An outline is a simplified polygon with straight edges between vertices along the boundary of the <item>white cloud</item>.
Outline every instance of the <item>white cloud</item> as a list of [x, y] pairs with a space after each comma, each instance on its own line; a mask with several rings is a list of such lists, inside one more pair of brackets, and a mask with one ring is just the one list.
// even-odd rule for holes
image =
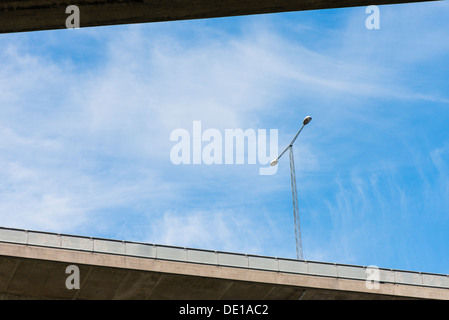
[[[311, 244], [313, 256], [323, 258], [342, 248], [344, 260], [354, 259], [354, 242], [369, 237], [361, 233], [374, 231], [364, 218], [387, 208], [388, 202], [398, 199], [397, 208], [404, 210], [410, 200], [406, 189], [391, 187], [400, 182], [395, 175], [389, 182], [386, 176], [360, 172], [376, 163], [374, 170], [383, 170], [382, 164], [360, 155], [380, 143], [378, 134], [394, 129], [397, 119], [386, 119], [372, 107], [379, 96], [385, 101], [418, 100], [448, 102], [441, 92], [416, 91], [403, 81], [404, 71], [414, 59], [410, 57], [397, 70], [383, 64], [390, 58], [381, 55], [382, 47], [398, 35], [394, 32], [379, 40], [379, 46], [369, 46], [369, 41], [361, 41], [365, 33], [354, 33], [350, 22], [347, 30], [335, 33], [346, 37], [341, 45], [319, 52], [308, 47], [306, 38], [293, 41], [276, 29], [276, 23], [266, 28], [255, 18], [248, 18], [248, 22], [240, 22], [241, 35], [215, 28], [213, 22], [181, 22], [174, 28], [165, 24], [143, 25], [81, 31], [104, 50], [94, 69], [77, 68], [76, 61], [62, 61], [28, 51], [25, 46], [7, 44], [0, 74], [0, 135], [0, 176], [4, 178], [0, 188], [2, 225], [66, 232], [89, 225], [89, 232], [96, 232], [101, 226], [88, 224], [98, 223], [116, 208], [137, 210], [152, 231], [148, 236], [139, 223], [129, 222], [129, 236], [135, 231], [142, 233], [138, 238], [158, 243], [242, 252], [284, 252], [284, 230], [278, 219], [279, 212], [267, 212], [271, 193], [285, 193], [286, 205], [276, 210], [290, 209], [290, 200], [287, 162], [280, 164], [278, 176], [265, 179], [257, 176], [258, 168], [245, 167], [175, 167], [169, 160], [171, 131], [178, 128], [190, 129], [194, 120], [201, 120], [205, 128], [254, 128], [279, 129], [279, 150], [289, 141], [303, 117], [310, 113], [314, 119], [307, 131], [307, 138], [294, 148], [298, 180], [318, 194], [311, 198], [326, 205], [327, 212], [311, 211], [318, 220], [327, 214], [332, 228], [328, 243]], [[318, 178], [301, 179], [309, 172], [332, 178], [326, 181]], [[334, 180], [336, 171], [343, 176], [354, 166], [350, 179]], [[65, 34], [51, 33], [51, 41], [63, 41]], [[336, 187], [325, 199], [319, 199], [329, 185]], [[277, 249], [268, 249], [270, 240], [277, 242]], [[386, 160], [387, 168], [399, 165]], [[438, 165], [438, 153], [434, 152], [434, 162]], [[94, 46], [85, 54], [96, 52]], [[439, 54], [446, 52], [441, 45]], [[357, 58], [353, 52], [363, 53]], [[417, 31], [417, 40], [423, 32]], [[375, 191], [386, 186], [387, 190]]]

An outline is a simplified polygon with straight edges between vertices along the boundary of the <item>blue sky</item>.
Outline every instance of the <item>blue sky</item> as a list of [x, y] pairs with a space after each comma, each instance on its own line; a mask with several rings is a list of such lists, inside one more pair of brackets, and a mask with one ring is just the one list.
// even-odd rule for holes
[[193, 121], [200, 120], [204, 129], [278, 129], [280, 151], [288, 144], [307, 114], [314, 118], [294, 145], [304, 259], [449, 274], [449, 40], [449, 4], [445, 2], [401, 5], [380, 6], [380, 30], [367, 30], [365, 7], [251, 16], [0, 35], [0, 226], [289, 258], [296, 258], [288, 158], [281, 159], [277, 173], [271, 176], [259, 176], [259, 165], [174, 165], [170, 160], [170, 133], [179, 127], [191, 131]]

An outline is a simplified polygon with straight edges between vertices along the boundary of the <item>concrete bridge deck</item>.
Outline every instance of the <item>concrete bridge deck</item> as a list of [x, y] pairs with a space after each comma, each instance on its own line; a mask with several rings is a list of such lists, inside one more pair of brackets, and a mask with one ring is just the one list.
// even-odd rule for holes
[[414, 0], [222, 0], [218, 1], [214, 0], [83, 0], [79, 1], [69, 0], [1, 0], [0, 5], [0, 33], [61, 29], [66, 28], [65, 22], [69, 15], [65, 9], [70, 5], [77, 5], [80, 11], [80, 28], [87, 27], [111, 25], [168, 21], [222, 17], [244, 15], [322, 9], [351, 7], [360, 6], [423, 2]]
[[[0, 228], [0, 298], [7, 299], [219, 299], [341, 299], [449, 299], [449, 276], [445, 275], [386, 269], [379, 268], [379, 289], [369, 289], [366, 283], [367, 267], [232, 253], [88, 237], [6, 228]], [[70, 265], [76, 265], [80, 271], [80, 289], [67, 289], [65, 283], [68, 276], [65, 269]]]

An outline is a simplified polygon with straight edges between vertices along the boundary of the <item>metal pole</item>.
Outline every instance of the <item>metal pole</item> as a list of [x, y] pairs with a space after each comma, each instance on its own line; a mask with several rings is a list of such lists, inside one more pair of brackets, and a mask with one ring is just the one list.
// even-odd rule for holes
[[303, 125], [297, 133], [291, 142], [283, 151], [277, 158], [279, 160], [286, 151], [290, 148], [292, 148], [293, 144], [304, 127], [305, 126], [303, 123]]
[[296, 182], [294, 159], [293, 150], [292, 146], [289, 146], [290, 171], [291, 177], [292, 196], [293, 204], [294, 223], [295, 227], [296, 252], [298, 261], [299, 259], [303, 260], [302, 240], [301, 236], [300, 221], [299, 213], [298, 200]]
[[298, 200], [296, 183], [296, 179], [294, 161], [293, 148], [293, 144], [297, 138], [304, 127], [306, 125], [313, 119], [309, 116], [303, 119], [303, 124], [291, 142], [283, 151], [278, 157], [274, 159], [270, 162], [270, 166], [274, 166], [278, 164], [278, 161], [287, 150], [289, 150], [290, 166], [291, 183], [293, 204], [293, 209], [295, 229], [296, 250], [297, 258], [303, 260], [302, 240], [301, 237], [300, 221], [298, 204]]

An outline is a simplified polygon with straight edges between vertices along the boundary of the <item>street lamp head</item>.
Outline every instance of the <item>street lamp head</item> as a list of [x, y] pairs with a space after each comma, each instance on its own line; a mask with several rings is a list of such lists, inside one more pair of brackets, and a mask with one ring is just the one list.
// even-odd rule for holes
[[303, 121], [303, 125], [306, 125], [313, 119], [309, 116], [307, 116]]
[[270, 166], [274, 166], [277, 165], [278, 162], [278, 158], [275, 159], [270, 162]]

